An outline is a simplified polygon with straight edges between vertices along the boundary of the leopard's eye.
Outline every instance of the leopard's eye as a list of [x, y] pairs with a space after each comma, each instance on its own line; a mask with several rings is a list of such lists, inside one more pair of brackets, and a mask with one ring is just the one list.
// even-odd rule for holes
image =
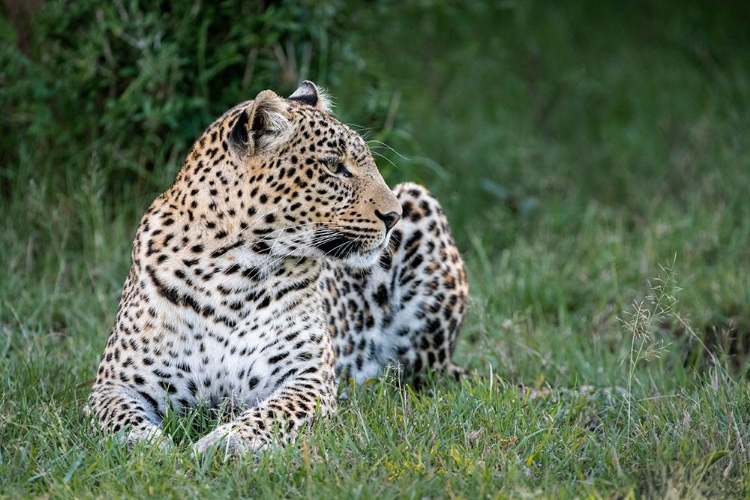
[[343, 161], [339, 159], [335, 158], [330, 158], [323, 161], [326, 167], [331, 173], [345, 177], [352, 177], [351, 173], [346, 167]]

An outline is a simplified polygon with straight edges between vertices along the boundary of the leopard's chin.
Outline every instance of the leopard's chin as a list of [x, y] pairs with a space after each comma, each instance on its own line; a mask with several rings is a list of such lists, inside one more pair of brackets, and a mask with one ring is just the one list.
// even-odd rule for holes
[[354, 252], [341, 259], [344, 264], [351, 268], [368, 270], [375, 266], [388, 245], [390, 237], [390, 235], [386, 235], [382, 241], [375, 247], [368, 250], [361, 250], [357, 252]]
[[375, 265], [379, 258], [382, 250], [378, 247], [368, 251], [353, 253], [340, 260], [347, 266], [356, 269], [370, 269]]

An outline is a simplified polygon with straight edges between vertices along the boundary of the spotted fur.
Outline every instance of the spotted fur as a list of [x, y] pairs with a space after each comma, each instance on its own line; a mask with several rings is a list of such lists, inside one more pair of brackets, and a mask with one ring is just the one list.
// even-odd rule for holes
[[218, 427], [195, 444], [197, 452], [219, 444], [232, 454], [261, 449], [272, 442], [287, 442], [316, 417], [336, 411], [336, 378], [352, 377], [357, 383], [380, 374], [385, 365], [398, 365], [417, 373], [429, 369], [461, 373], [451, 360], [468, 293], [465, 271], [440, 205], [423, 187], [407, 183], [390, 190], [383, 180], [363, 139], [331, 116], [325, 97], [307, 81], [287, 100], [267, 91], [225, 113], [196, 141], [172, 187], [155, 200], [141, 220], [133, 246], [132, 261], [113, 328], [102, 357], [88, 404], [101, 427], [129, 442], [151, 440], [166, 444], [161, 425], [168, 408], [179, 412], [200, 405], [216, 406], [227, 401], [241, 410], [235, 419]]

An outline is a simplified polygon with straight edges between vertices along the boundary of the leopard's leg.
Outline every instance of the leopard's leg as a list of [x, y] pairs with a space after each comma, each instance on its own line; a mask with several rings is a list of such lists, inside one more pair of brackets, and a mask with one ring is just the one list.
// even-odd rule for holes
[[452, 356], [465, 311], [468, 294], [468, 286], [464, 265], [451, 235], [447, 220], [438, 201], [422, 186], [412, 183], [396, 185], [394, 191], [403, 207], [402, 219], [393, 230], [389, 247], [371, 271], [364, 272], [333, 262], [328, 263], [319, 285], [329, 320], [329, 327], [336, 353], [336, 373], [343, 378], [352, 378], [358, 383], [379, 375], [385, 365], [394, 365], [416, 375], [427, 370], [435, 370], [459, 378], [464, 371], [452, 362]]
[[452, 236], [448, 221], [439, 203], [423, 186], [413, 183], [404, 183], [396, 186], [393, 190], [403, 207], [402, 221], [394, 229], [389, 250], [381, 259], [380, 266], [387, 276], [392, 289], [391, 306], [394, 310], [391, 329], [395, 331], [397, 337], [407, 337], [410, 341], [408, 347], [397, 348], [395, 355], [401, 365], [417, 374], [426, 369], [440, 371], [457, 378], [465, 371], [452, 362], [452, 357], [465, 312], [468, 295], [468, 285], [465, 267]]
[[171, 439], [163, 433], [161, 426], [162, 420], [158, 402], [149, 394], [141, 393], [130, 387], [97, 380], [89, 397], [88, 404], [86, 411], [95, 418], [95, 422], [103, 430], [115, 433], [123, 431], [121, 441], [126, 444], [134, 444], [138, 442], [145, 442], [154, 444], [160, 447], [170, 447]]
[[310, 368], [303, 370], [303, 374], [281, 388], [256, 406], [245, 410], [233, 421], [219, 426], [194, 444], [192, 449], [197, 453], [203, 453], [210, 448], [214, 448], [226, 456], [241, 455], [249, 451], [258, 451], [273, 443], [285, 444], [293, 440], [302, 428], [312, 423], [317, 416], [324, 416], [334, 412], [337, 407], [332, 359], [312, 372]]

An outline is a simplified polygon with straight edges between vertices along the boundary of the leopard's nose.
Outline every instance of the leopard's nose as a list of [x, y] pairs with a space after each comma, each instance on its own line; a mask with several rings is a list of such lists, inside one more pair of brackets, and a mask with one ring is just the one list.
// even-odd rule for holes
[[378, 218], [384, 222], [387, 231], [394, 227], [399, 221], [401, 219], [401, 215], [394, 211], [391, 211], [384, 214], [377, 210], [375, 210], [375, 214]]

